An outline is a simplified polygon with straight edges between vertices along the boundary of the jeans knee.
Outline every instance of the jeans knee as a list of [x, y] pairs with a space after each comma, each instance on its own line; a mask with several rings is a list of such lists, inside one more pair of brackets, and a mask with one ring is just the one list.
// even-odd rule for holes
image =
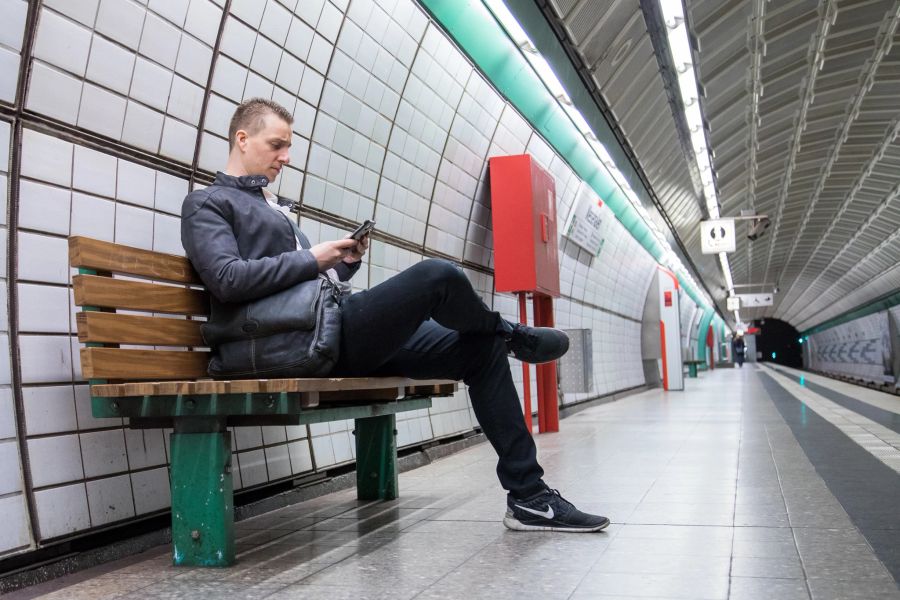
[[443, 282], [456, 282], [464, 280], [468, 281], [467, 277], [460, 267], [449, 261], [442, 259], [431, 258], [421, 261], [419, 265], [428, 280], [433, 284], [437, 284]]

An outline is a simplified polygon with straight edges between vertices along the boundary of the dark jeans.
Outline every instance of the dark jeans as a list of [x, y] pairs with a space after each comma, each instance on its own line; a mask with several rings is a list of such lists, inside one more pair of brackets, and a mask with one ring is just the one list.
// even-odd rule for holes
[[536, 448], [531, 434], [525, 426], [522, 411], [510, 371], [503, 334], [511, 331], [512, 326], [484, 304], [461, 269], [449, 262], [428, 258], [370, 289], [353, 294], [343, 301], [341, 356], [333, 374], [345, 376], [403, 376], [413, 378], [441, 378], [461, 380], [468, 386], [474, 412], [486, 436], [499, 456], [497, 472], [502, 486], [518, 498], [525, 497], [543, 489], [543, 471], [536, 459]]

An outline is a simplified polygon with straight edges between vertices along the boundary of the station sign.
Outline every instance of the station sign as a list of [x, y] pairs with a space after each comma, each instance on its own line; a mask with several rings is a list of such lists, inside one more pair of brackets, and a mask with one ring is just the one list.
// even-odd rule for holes
[[722, 252], [734, 252], [736, 248], [735, 229], [735, 224], [733, 219], [716, 219], [714, 220], [701, 221], [700, 225], [701, 229], [701, 248], [703, 254], [716, 254]]
[[772, 306], [774, 303], [774, 295], [771, 293], [764, 293], [760, 294], [738, 294], [738, 298], [740, 299], [741, 306], [745, 308], [753, 308], [767, 306]]
[[583, 185], [577, 196], [564, 228], [564, 235], [574, 243], [586, 250], [593, 256], [598, 255], [604, 243], [603, 220], [603, 202], [587, 185]]

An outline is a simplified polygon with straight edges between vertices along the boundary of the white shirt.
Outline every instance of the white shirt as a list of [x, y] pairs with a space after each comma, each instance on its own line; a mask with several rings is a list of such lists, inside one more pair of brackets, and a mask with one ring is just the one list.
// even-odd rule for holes
[[[284, 206], [280, 206], [277, 202], [277, 197], [266, 189], [262, 188], [263, 195], [266, 201], [273, 209], [282, 213], [290, 220], [292, 216], [288, 207]], [[350, 283], [341, 281], [336, 270], [333, 268], [326, 270], [326, 274], [331, 281], [336, 283], [344, 293], [349, 294], [351, 287]], [[297, 239], [296, 250], [303, 250], [298, 237]]]

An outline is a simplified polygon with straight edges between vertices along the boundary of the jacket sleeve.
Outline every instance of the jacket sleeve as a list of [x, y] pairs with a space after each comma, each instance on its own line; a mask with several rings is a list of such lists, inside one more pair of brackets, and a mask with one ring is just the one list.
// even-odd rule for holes
[[351, 264], [340, 262], [334, 267], [339, 277], [340, 281], [348, 281], [360, 268], [362, 261], [358, 261]]
[[239, 303], [267, 296], [306, 280], [315, 279], [318, 275], [318, 264], [312, 253], [307, 250], [285, 252], [276, 256], [253, 259], [242, 259], [233, 230], [227, 205], [214, 201], [208, 192], [201, 190], [187, 195], [182, 210], [181, 235], [186, 254], [209, 291], [221, 302]]

